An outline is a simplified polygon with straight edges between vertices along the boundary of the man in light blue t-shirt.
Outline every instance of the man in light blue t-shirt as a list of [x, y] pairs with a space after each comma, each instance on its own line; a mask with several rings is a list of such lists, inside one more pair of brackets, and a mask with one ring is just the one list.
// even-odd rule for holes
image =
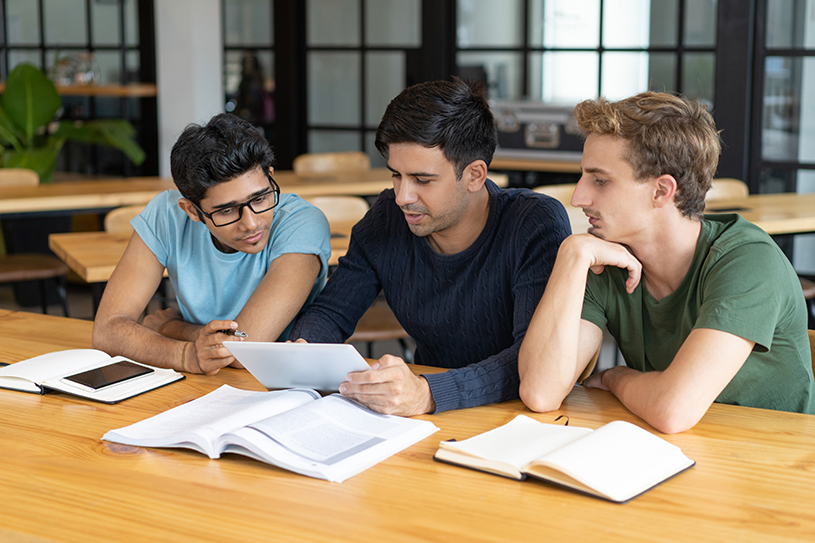
[[[267, 142], [254, 126], [230, 113], [213, 116], [206, 126], [189, 125], [181, 135], [171, 151], [171, 170], [178, 191], [167, 191], [155, 197], [132, 222], [134, 234], [105, 291], [93, 327], [93, 346], [114, 355], [122, 355], [156, 366], [196, 373], [216, 374], [225, 365], [239, 365], [221, 342], [240, 339], [232, 334], [239, 329], [252, 341], [287, 340], [293, 319], [319, 293], [325, 282], [330, 247], [328, 222], [320, 211], [293, 194], [281, 194], [272, 176], [273, 153]], [[158, 286], [165, 268], [175, 291], [180, 311], [165, 308], [138, 320]]]

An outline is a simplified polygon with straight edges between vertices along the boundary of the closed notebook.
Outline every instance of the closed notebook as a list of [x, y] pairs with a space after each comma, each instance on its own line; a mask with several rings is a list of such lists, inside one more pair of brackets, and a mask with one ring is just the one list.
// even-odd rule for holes
[[614, 421], [594, 430], [587, 428], [542, 423], [520, 414], [510, 423], [466, 440], [442, 442], [435, 456], [437, 460], [520, 480], [530, 476], [618, 503], [626, 502], [693, 466], [695, 462], [683, 454], [680, 448], [637, 426], [624, 421]]

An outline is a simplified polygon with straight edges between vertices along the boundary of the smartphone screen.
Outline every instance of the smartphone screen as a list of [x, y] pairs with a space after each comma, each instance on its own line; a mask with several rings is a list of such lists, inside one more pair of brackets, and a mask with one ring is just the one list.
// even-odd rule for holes
[[64, 377], [63, 380], [78, 384], [96, 390], [130, 379], [151, 373], [155, 370], [150, 368], [127, 361], [121, 361], [116, 363], [106, 366]]

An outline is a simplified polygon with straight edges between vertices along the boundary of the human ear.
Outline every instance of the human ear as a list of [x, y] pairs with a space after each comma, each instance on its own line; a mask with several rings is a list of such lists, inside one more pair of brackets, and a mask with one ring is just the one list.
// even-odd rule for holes
[[189, 199], [185, 198], [181, 198], [178, 202], [179, 207], [187, 214], [189, 218], [195, 222], [202, 222], [198, 212], [193, 203]]
[[676, 179], [671, 175], [664, 174], [658, 177], [653, 180], [654, 189], [653, 198], [655, 207], [663, 207], [669, 203], [674, 201], [678, 185]]
[[464, 170], [461, 178], [466, 181], [468, 190], [470, 192], [478, 192], [483, 186], [487, 178], [487, 173], [488, 169], [486, 163], [482, 160], [476, 160], [469, 164]]

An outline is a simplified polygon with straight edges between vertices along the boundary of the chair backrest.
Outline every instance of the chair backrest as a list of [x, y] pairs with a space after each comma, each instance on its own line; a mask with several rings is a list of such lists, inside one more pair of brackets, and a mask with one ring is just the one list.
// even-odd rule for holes
[[33, 170], [22, 168], [0, 168], [0, 186], [4, 187], [17, 186], [35, 186], [39, 184], [39, 175]]
[[561, 202], [567, 210], [569, 209], [572, 196], [576, 187], [577, 186], [573, 183], [567, 184], [559, 184], [539, 186], [533, 189], [536, 192], [550, 196]]
[[369, 205], [365, 199], [357, 196], [318, 196], [305, 199], [319, 209], [325, 214], [333, 233], [336, 227], [343, 231], [348, 229], [361, 219], [369, 209]]
[[749, 190], [747, 184], [740, 180], [729, 178], [712, 179], [712, 186], [706, 195], [705, 201], [709, 202], [726, 199], [748, 198], [749, 194]]
[[815, 374], [815, 330], [808, 330], [809, 339], [811, 352], [813, 371]]
[[370, 160], [367, 154], [360, 152], [333, 152], [331, 153], [308, 153], [297, 156], [293, 162], [293, 169], [296, 174], [301, 175], [308, 175], [365, 171], [370, 170]]
[[104, 223], [104, 228], [106, 232], [119, 233], [125, 233], [132, 232], [134, 228], [130, 225], [130, 221], [144, 209], [145, 205], [132, 205], [117, 208], [112, 210], [105, 216]]

